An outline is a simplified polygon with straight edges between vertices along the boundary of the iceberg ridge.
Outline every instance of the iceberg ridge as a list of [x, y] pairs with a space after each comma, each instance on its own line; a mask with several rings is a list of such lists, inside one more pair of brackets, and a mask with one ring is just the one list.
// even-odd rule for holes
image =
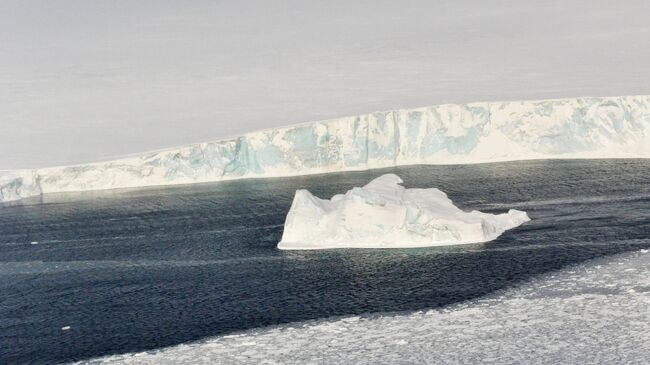
[[533, 101], [499, 102], [482, 102], [466, 104], [449, 104], [405, 110], [387, 111], [252, 132], [240, 137], [185, 146], [162, 151], [146, 153], [140, 156], [98, 163], [5, 172], [0, 172], [0, 202], [15, 200], [46, 193], [194, 183], [256, 177], [271, 177], [358, 170], [413, 164], [456, 164], [551, 158], [650, 158], [650, 96], [623, 96], [619, 97], [594, 97]]

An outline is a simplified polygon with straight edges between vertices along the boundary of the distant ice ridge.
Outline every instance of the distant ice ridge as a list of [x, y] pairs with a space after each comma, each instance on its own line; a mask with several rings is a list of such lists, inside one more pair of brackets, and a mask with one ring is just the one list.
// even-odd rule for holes
[[47, 193], [204, 182], [254, 177], [286, 176], [387, 167], [399, 165], [473, 163], [548, 158], [650, 158], [650, 96], [623, 96], [619, 97], [592, 97], [555, 100], [450, 104], [407, 110], [387, 111], [265, 130], [230, 139], [195, 144], [118, 160], [81, 165], [6, 172], [0, 172], [0, 201], [8, 201]]
[[314, 249], [351, 247], [366, 248], [417, 247], [473, 243], [490, 241], [496, 238], [505, 231], [518, 226], [530, 220], [526, 213], [518, 210], [511, 210], [507, 213], [496, 215], [484, 213], [477, 211], [465, 212], [455, 206], [445, 193], [435, 188], [425, 189], [407, 189], [400, 185], [403, 181], [396, 174], [385, 174], [373, 180], [362, 188], [356, 187], [343, 194], [336, 195], [329, 200], [316, 198], [306, 190], [298, 190], [286, 219], [283, 236], [277, 248], [284, 249]]

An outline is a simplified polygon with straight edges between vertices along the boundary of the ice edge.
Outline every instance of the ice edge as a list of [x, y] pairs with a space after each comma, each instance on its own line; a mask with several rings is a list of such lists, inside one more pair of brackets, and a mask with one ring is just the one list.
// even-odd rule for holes
[[0, 172], [0, 203], [49, 193], [194, 183], [249, 178], [291, 176], [343, 171], [354, 171], [412, 164], [461, 164], [534, 159], [599, 158], [650, 158], [650, 96], [641, 96], [596, 97], [527, 101], [449, 104], [405, 110], [387, 111], [263, 130], [234, 138], [189, 145], [161, 151], [144, 153], [139, 156], [89, 164]]

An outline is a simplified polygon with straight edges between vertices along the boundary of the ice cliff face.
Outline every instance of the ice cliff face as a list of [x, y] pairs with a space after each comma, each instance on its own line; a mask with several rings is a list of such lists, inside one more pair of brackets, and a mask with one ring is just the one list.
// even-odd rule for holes
[[488, 162], [540, 158], [579, 158], [650, 157], [650, 96], [613, 97], [507, 102], [486, 102], [456, 105], [450, 104], [407, 110], [388, 111], [253, 132], [237, 138], [191, 145], [130, 158], [91, 164], [0, 173], [0, 201], [8, 201], [46, 193], [203, 182], [253, 177], [285, 176], [376, 168], [412, 164], [443, 164]]
[[514, 210], [498, 215], [484, 213], [477, 211], [465, 212], [455, 206], [445, 193], [435, 188], [425, 189], [406, 189], [400, 185], [402, 181], [396, 174], [385, 174], [375, 179], [363, 187], [353, 188], [345, 194], [337, 194], [329, 200], [317, 198], [306, 190], [298, 190], [286, 219], [282, 239], [277, 247], [281, 249], [367, 248], [419, 247], [485, 242], [495, 239], [505, 231], [518, 226], [530, 220], [525, 212]]

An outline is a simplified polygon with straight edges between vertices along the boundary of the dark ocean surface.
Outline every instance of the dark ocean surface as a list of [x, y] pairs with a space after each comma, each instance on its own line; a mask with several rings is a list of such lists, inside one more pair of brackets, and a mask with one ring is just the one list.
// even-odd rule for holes
[[[0, 364], [45, 364], [81, 360], [108, 354], [146, 350], [272, 324], [344, 315], [413, 310], [443, 306], [489, 294], [546, 272], [596, 257], [650, 247], [650, 160], [574, 160], [566, 161], [534, 161], [454, 166], [416, 166], [287, 178], [248, 180], [184, 186], [51, 195], [18, 203], [0, 204]], [[408, 187], [438, 187], [463, 208], [498, 213], [513, 208], [527, 211], [532, 220], [489, 243], [414, 249], [352, 249], [286, 252], [275, 249], [295, 190], [305, 187], [320, 197], [330, 197], [389, 172], [397, 173]]]

